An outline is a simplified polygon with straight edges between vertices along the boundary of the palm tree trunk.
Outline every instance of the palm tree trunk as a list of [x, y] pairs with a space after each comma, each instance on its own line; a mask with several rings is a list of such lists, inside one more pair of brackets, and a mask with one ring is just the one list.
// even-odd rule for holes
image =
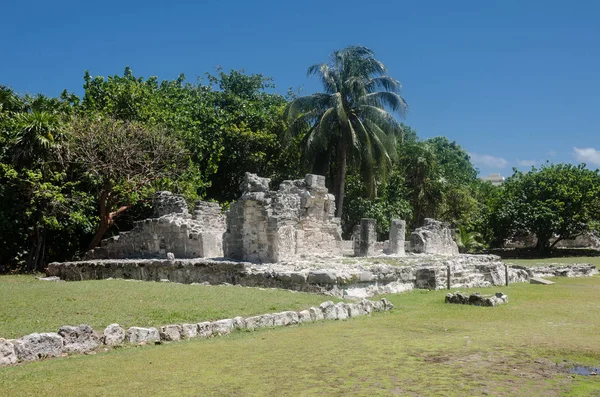
[[337, 167], [336, 174], [335, 186], [336, 208], [336, 216], [341, 218], [343, 210], [343, 206], [345, 191], [345, 180], [347, 168], [347, 146], [343, 139], [340, 144], [337, 148], [336, 163]]

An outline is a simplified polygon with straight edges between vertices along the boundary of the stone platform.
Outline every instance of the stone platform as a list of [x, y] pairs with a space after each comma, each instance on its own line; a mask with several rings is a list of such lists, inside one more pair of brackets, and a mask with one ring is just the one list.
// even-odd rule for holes
[[[168, 260], [155, 259], [123, 260], [92, 260], [77, 262], [51, 263], [46, 274], [70, 281], [115, 278], [155, 281], [167, 280], [179, 283], [205, 283], [216, 285], [224, 283], [252, 287], [280, 288], [308, 292], [322, 293], [334, 296], [350, 298], [363, 298], [385, 293], [396, 293], [414, 289], [443, 289], [448, 287], [448, 274], [451, 288], [466, 288], [505, 285], [506, 267], [497, 255], [459, 255], [451, 257], [442, 257], [420, 254], [409, 254], [403, 257], [388, 256], [365, 258], [328, 258], [272, 264], [260, 264], [238, 261], [199, 258]], [[525, 270], [508, 268], [509, 282], [526, 282], [530, 278]]]

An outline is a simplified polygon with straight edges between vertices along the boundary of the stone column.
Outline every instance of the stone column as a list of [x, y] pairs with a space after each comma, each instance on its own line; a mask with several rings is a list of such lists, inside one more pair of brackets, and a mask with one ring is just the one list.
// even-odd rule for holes
[[376, 220], [368, 218], [362, 218], [360, 224], [360, 229], [359, 256], [370, 256], [374, 255], [375, 251], [375, 244], [377, 240], [376, 227]]
[[391, 222], [389, 238], [390, 246], [390, 254], [403, 256], [405, 253], [404, 243], [405, 237], [406, 223], [404, 220], [396, 219], [392, 219]]
[[356, 256], [360, 256], [360, 232], [361, 228], [359, 223], [359, 225], [355, 225], [353, 229], [352, 239], [354, 255]]

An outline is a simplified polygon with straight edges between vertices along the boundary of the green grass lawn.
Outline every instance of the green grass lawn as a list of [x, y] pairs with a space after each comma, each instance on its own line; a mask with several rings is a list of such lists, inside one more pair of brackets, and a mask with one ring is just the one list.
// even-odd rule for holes
[[[424, 396], [600, 396], [600, 377], [571, 376], [560, 367], [574, 363], [600, 366], [600, 276], [589, 278], [554, 278], [557, 284], [549, 286], [524, 284], [471, 290], [486, 293], [504, 291], [509, 297], [508, 305], [490, 308], [443, 304], [446, 291], [419, 291], [387, 296], [397, 307], [392, 311], [344, 321], [327, 322], [253, 332], [240, 332], [225, 337], [164, 344], [160, 346], [128, 347], [88, 356], [79, 355], [10, 367], [0, 368], [0, 394], [13, 395], [79, 395], [83, 396], [118, 395], [278, 395], [388, 396], [393, 395]], [[159, 285], [164, 289], [184, 287], [172, 284]], [[244, 288], [233, 288], [233, 293], [243, 293]], [[121, 288], [140, 283], [122, 283]], [[257, 291], [261, 295], [275, 291]], [[325, 300], [317, 295], [316, 301]]]
[[248, 316], [286, 310], [302, 310], [331, 298], [312, 294], [291, 292], [283, 290], [247, 288], [230, 286], [206, 286], [118, 280], [105, 280], [78, 282], [52, 282], [40, 281], [32, 276], [0, 276], [0, 338], [14, 338], [35, 332], [56, 332], [61, 325], [90, 324], [95, 330], [102, 331], [108, 325], [115, 322], [126, 328], [132, 326], [150, 327], [176, 323], [190, 323], [234, 317], [239, 315]]

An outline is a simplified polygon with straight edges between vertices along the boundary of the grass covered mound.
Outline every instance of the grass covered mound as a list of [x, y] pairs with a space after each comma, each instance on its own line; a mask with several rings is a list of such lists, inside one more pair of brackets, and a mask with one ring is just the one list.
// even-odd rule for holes
[[[135, 395], [270, 395], [459, 396], [555, 396], [560, 395], [581, 396], [600, 395], [600, 377], [570, 376], [563, 367], [572, 363], [600, 365], [598, 334], [600, 327], [600, 276], [586, 278], [554, 278], [555, 286], [513, 284], [507, 287], [469, 289], [486, 294], [502, 291], [509, 296], [509, 304], [493, 308], [444, 304], [445, 291], [419, 291], [387, 296], [396, 306], [393, 311], [372, 316], [250, 332], [240, 332], [225, 337], [152, 346], [119, 349], [91, 356], [80, 355], [0, 369], [0, 390], [10, 390], [13, 395], [131, 395], [133, 389]], [[256, 291], [261, 295], [273, 291]], [[232, 288], [237, 293], [246, 289]]]
[[111, 323], [118, 323], [126, 329], [131, 326], [149, 327], [178, 323], [194, 323], [241, 316], [249, 316], [287, 310], [303, 310], [327, 300], [335, 300], [325, 296], [281, 290], [248, 288], [229, 286], [208, 286], [117, 280], [106, 280], [57, 283], [37, 280], [34, 276], [0, 276], [0, 338], [17, 338], [33, 332], [56, 332], [61, 325], [88, 324], [98, 332]]

